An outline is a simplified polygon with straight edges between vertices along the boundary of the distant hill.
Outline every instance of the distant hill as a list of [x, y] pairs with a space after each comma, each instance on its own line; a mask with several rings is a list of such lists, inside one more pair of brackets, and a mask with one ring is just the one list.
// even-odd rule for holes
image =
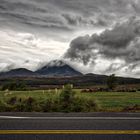
[[55, 60], [50, 62], [47, 64], [47, 65], [40, 69], [36, 71], [36, 73], [42, 76], [53, 77], [65, 77], [69, 76], [71, 77], [76, 76], [80, 76], [83, 74], [81, 73], [70, 66], [64, 62], [60, 60]]
[[37, 75], [33, 72], [24, 68], [17, 68], [19, 69], [14, 69], [7, 72], [2, 72], [0, 73], [0, 77], [25, 77], [30, 76], [28, 77], [33, 76]]

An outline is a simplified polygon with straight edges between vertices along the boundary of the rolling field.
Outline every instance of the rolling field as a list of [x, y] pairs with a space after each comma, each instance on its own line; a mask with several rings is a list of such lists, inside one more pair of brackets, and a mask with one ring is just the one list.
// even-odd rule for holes
[[[75, 97], [81, 100], [82, 101], [88, 101], [92, 102], [92, 100], [98, 104], [99, 108], [97, 111], [119, 111], [134, 111], [139, 112], [140, 106], [140, 92], [104, 92], [86, 93], [81, 93], [80, 90], [75, 90], [76, 92]], [[0, 102], [5, 103], [9, 103], [13, 105], [14, 100], [13, 98], [16, 98], [16, 100], [25, 100], [29, 98], [31, 98], [36, 101], [36, 104], [39, 104], [46, 101], [49, 102], [50, 102], [57, 106], [58, 99], [61, 91], [59, 90], [39, 90], [37, 91], [7, 91], [9, 92], [0, 91]], [[92, 108], [91, 110], [87, 110], [89, 111], [93, 111]], [[13, 101], [11, 100], [13, 99]]]

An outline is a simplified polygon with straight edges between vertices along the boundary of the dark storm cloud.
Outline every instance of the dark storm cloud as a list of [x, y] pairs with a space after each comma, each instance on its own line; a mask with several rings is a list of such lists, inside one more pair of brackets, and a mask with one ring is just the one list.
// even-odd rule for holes
[[[140, 61], [140, 21], [134, 18], [132, 18], [127, 21], [123, 23], [119, 24], [117, 24], [114, 28], [110, 30], [106, 30], [102, 33], [100, 35], [94, 34], [91, 36], [86, 35], [88, 36], [79, 37], [75, 39], [71, 42], [70, 47], [65, 55], [66, 58], [69, 58], [73, 60], [79, 60], [86, 64], [91, 60], [94, 61], [99, 57], [105, 58], [108, 59], [115, 59], [117, 58], [122, 60], [129, 64], [130, 63], [135, 63]], [[113, 64], [109, 67], [112, 69], [114, 64]]]
[[4, 11], [9, 11], [24, 10], [32, 11], [37, 12], [35, 11], [43, 13], [48, 11], [47, 10], [40, 8], [34, 4], [29, 2], [25, 3], [27, 2], [24, 3], [24, 0], [22, 1], [17, 1], [19, 0], [15, 1], [11, 0], [12, 1], [2, 0], [1, 1], [0, 9], [2, 9]]
[[139, 7], [138, 5], [140, 2], [129, 0], [76, 0], [29, 0], [1, 0], [0, 7], [0, 15], [2, 18], [6, 18], [9, 22], [11, 21], [17, 24], [21, 23], [41, 28], [59, 29], [63, 31], [63, 30], [72, 31], [78, 27], [99, 27], [101, 26], [106, 27], [110, 26], [123, 15], [128, 16], [139, 12]]
[[[132, 0], [85, 0], [87, 1], [83, 0], [58, 0], [60, 1], [56, 0], [51, 0], [47, 1], [55, 5], [60, 8], [65, 10], [72, 11], [76, 12], [81, 13], [84, 15], [90, 16], [88, 15], [93, 15], [102, 11], [109, 11], [107, 12], [114, 11], [114, 12], [117, 11], [119, 9], [120, 9], [122, 10], [118, 12], [124, 12], [122, 11], [128, 12], [126, 11], [125, 11], [127, 6], [130, 2]], [[40, 2], [46, 2], [45, 0], [41, 0]]]
[[[98, 15], [98, 13], [101, 13], [100, 7], [96, 7], [96, 5], [94, 6], [95, 2], [88, 0], [90, 2], [85, 3], [85, 1], [76, 1], [72, 0], [68, 1], [62, 0], [47, 0], [43, 1], [31, 0], [32, 1], [24, 0], [1, 0], [0, 7], [0, 15], [1, 17], [6, 19], [10, 22], [11, 21], [17, 24], [21, 23], [26, 24], [32, 25], [36, 27], [50, 28], [54, 28], [58, 29], [58, 28], [70, 31], [70, 28], [72, 31], [74, 26], [75, 28], [75, 25], [87, 25], [85, 26], [91, 25], [97, 23], [104, 25], [103, 21], [96, 19]], [[90, 19], [84, 18], [85, 16], [83, 15], [88, 15], [88, 17], [93, 16], [94, 19]]]
[[42, 6], [43, 7], [39, 7], [42, 5], [38, 5], [35, 3], [31, 3], [27, 1], [15, 1], [13, 0], [9, 1], [3, 0], [0, 5], [0, 17], [2, 17], [9, 20], [7, 21], [9, 22], [13, 22], [17, 24], [23, 23], [24, 24], [41, 28], [50, 28], [50, 29], [54, 28], [62, 30], [68, 30], [69, 32], [70, 28], [65, 25], [64, 24], [62, 20], [59, 16], [55, 14], [53, 15], [51, 14], [51, 10], [49, 11]]
[[62, 17], [64, 17], [68, 24], [72, 25], [76, 25], [76, 26], [80, 24], [83, 20], [81, 16], [76, 16], [68, 14], [62, 14]]
[[[140, 48], [140, 27], [139, 22], [140, 16], [140, 0], [0, 0], [0, 33], [1, 31], [0, 40], [0, 49], [1, 53], [0, 58], [5, 58], [5, 60], [0, 61], [0, 66], [6, 67], [11, 66], [11, 62], [15, 62], [16, 68], [21, 62], [25, 62], [26, 58], [19, 56], [19, 50], [21, 48], [30, 61], [25, 67], [28, 66], [32, 69], [33, 65], [40, 62], [49, 59], [51, 51], [51, 55], [55, 54], [55, 56], [62, 56], [65, 51], [67, 51], [66, 58], [70, 58], [72, 60], [78, 60], [84, 63], [85, 65], [90, 64], [94, 66], [99, 58], [103, 60], [106, 59], [110, 60], [110, 64], [111, 63], [106, 71], [118, 71], [122, 66], [127, 71], [134, 71], [135, 74], [139, 72], [133, 70], [137, 70], [140, 65]], [[111, 62], [114, 59], [118, 59], [118, 58], [125, 62], [125, 64], [117, 62]], [[74, 38], [80, 35], [82, 36], [78, 37], [72, 41], [69, 49], [67, 50], [69, 42]], [[32, 36], [35, 38], [31, 41], [28, 41], [25, 37]], [[38, 58], [35, 62], [34, 59], [38, 53]], [[19, 60], [18, 63], [15, 59], [18, 55]], [[40, 56], [46, 59], [40, 60]], [[42, 46], [44, 47], [44, 51], [41, 50]], [[91, 36], [85, 34], [87, 34], [94, 34]], [[36, 46], [37, 50], [32, 47]], [[131, 17], [137, 17], [135, 18], [130, 18]], [[128, 66], [125, 68], [126, 64]], [[9, 62], [8, 60], [12, 60]], [[99, 70], [102, 68], [98, 68]]]
[[86, 18], [79, 15], [67, 14], [62, 14], [62, 18], [63, 16], [64, 18], [68, 24], [69, 25], [77, 27], [107, 27], [109, 25], [110, 21], [107, 21], [105, 18], [101, 17], [103, 18], [99, 18], [99, 17], [94, 19], [92, 18]]

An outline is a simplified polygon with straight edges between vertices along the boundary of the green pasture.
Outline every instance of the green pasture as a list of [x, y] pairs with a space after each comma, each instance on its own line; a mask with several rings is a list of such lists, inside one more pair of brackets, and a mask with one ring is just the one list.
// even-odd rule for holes
[[132, 93], [128, 92], [105, 92], [89, 93], [80, 93], [80, 92], [76, 95], [79, 96], [80, 96], [84, 98], [89, 98], [96, 99], [98, 101], [102, 108], [102, 110], [119, 111], [123, 108], [128, 106], [139, 105], [140, 107], [140, 92], [136, 92]]

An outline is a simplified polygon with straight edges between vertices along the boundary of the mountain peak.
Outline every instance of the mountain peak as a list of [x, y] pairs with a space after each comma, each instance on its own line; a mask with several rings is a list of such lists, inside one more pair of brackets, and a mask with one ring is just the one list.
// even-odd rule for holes
[[57, 67], [61, 67], [67, 64], [65, 63], [61, 60], [53, 60], [51, 61], [47, 64], [47, 67], [52, 67], [56, 66]]
[[37, 73], [44, 76], [52, 77], [56, 76], [60, 77], [69, 76], [78, 76], [83, 74], [73, 68], [69, 65], [64, 62], [65, 61], [59, 60], [54, 60], [52, 61], [51, 61], [45, 66], [37, 71], [35, 72]]

